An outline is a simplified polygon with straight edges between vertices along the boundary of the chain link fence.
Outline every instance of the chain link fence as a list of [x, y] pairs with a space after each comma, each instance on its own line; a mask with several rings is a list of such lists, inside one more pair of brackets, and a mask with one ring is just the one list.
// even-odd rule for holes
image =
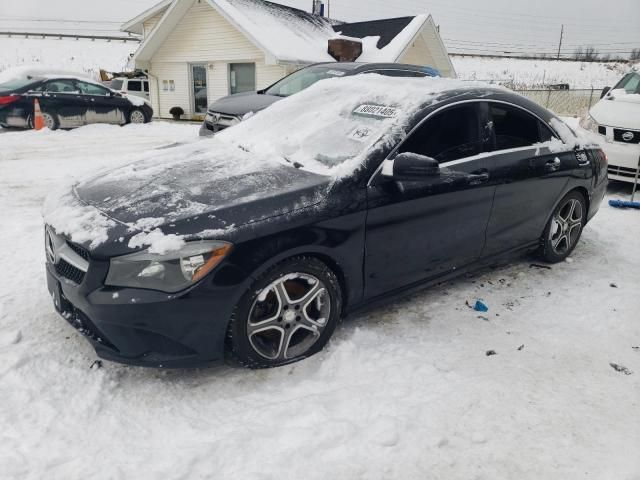
[[545, 107], [559, 115], [568, 116], [584, 116], [590, 109], [596, 103], [600, 100], [601, 89], [590, 88], [592, 89], [561, 90], [553, 89], [513, 89], [517, 92], [525, 96], [531, 100]]

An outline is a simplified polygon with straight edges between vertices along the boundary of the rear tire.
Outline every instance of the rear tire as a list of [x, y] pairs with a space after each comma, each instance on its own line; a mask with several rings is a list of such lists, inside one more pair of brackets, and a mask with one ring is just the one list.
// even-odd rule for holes
[[583, 229], [586, 223], [587, 213], [586, 199], [579, 191], [572, 191], [563, 198], [554, 211], [544, 231], [539, 252], [539, 256], [548, 263], [557, 263], [563, 261], [569, 257], [579, 242]]
[[[51, 130], [56, 130], [60, 127], [59, 118], [55, 113], [45, 112], [43, 110], [42, 114], [44, 119], [45, 127]], [[34, 127], [34, 121], [33, 117], [29, 117], [29, 126], [32, 130]]]
[[300, 256], [284, 261], [270, 269], [251, 285], [234, 310], [227, 332], [226, 348], [228, 359], [237, 364], [253, 369], [272, 368], [297, 362], [318, 353], [325, 347], [339, 322], [342, 308], [342, 294], [339, 282], [334, 272], [319, 260], [313, 257]]

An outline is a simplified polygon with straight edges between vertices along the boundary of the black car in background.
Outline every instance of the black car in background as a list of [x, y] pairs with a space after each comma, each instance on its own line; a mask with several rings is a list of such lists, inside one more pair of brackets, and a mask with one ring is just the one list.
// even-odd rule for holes
[[341, 318], [361, 307], [444, 280], [522, 252], [535, 251], [547, 262], [561, 262], [573, 252], [587, 223], [598, 211], [607, 187], [607, 159], [599, 148], [582, 144], [566, 124], [544, 108], [510, 91], [443, 79], [393, 79], [373, 76], [324, 81], [209, 139], [161, 152], [150, 152], [140, 161], [85, 181], [47, 203], [44, 209], [48, 288], [61, 315], [87, 337], [101, 357], [130, 364], [160, 367], [204, 366], [228, 356], [243, 365], [256, 368], [281, 366], [310, 356], [324, 348]]
[[344, 77], [368, 73], [394, 77], [437, 77], [441, 74], [435, 69], [430, 67], [391, 63], [378, 63], [334, 62], [312, 65], [299, 70], [283, 78], [268, 88], [254, 92], [247, 92], [231, 95], [220, 99], [210, 105], [200, 131], [200, 136], [208, 136], [241, 122], [247, 113], [256, 113], [282, 99], [298, 93], [323, 79]]
[[140, 98], [123, 95], [91, 80], [67, 75], [49, 75], [37, 73], [27, 74], [0, 81], [0, 127], [33, 128], [34, 99], [38, 98], [46, 126], [52, 130], [60, 128], [73, 128], [95, 123], [107, 123], [121, 125], [132, 123], [146, 123], [152, 120], [153, 111], [149, 103]]

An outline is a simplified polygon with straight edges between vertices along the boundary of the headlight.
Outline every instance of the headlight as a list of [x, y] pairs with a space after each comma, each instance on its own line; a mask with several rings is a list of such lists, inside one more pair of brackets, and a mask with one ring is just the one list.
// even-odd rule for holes
[[218, 265], [231, 252], [232, 244], [220, 241], [201, 241], [188, 243], [179, 251], [163, 255], [153, 254], [146, 251], [112, 258], [105, 285], [113, 286], [138, 288], [158, 290], [170, 293], [175, 293], [185, 289], [202, 279]]
[[584, 129], [590, 131], [594, 133], [599, 133], [598, 130], [598, 124], [593, 117], [589, 114], [587, 114], [580, 122], [580, 126]]

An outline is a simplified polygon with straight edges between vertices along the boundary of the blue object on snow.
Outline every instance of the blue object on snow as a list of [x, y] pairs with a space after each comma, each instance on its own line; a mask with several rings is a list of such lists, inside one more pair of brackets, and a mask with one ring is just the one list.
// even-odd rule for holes
[[640, 209], [640, 202], [625, 201], [619, 200], [609, 200], [609, 205], [615, 208], [629, 208]]
[[489, 311], [489, 307], [481, 300], [477, 300], [475, 306], [474, 305], [474, 310], [480, 312], [487, 312]]

